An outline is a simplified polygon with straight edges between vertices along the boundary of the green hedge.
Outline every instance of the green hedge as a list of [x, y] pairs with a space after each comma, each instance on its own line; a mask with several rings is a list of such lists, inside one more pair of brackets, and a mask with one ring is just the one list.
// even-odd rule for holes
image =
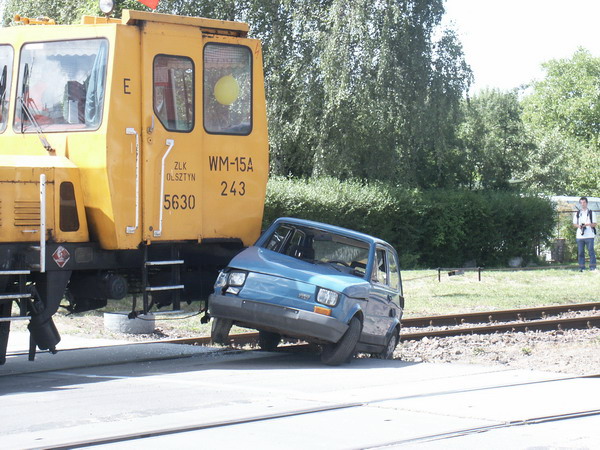
[[367, 184], [354, 181], [343, 182], [330, 178], [303, 180], [274, 177], [269, 180], [265, 210], [265, 227], [277, 217], [288, 216], [320, 221], [368, 233], [390, 242], [398, 250], [403, 267], [461, 267], [468, 263], [483, 266], [505, 266], [511, 258], [522, 257], [526, 263], [535, 260], [535, 246], [549, 242], [555, 225], [554, 208], [549, 200], [531, 197], [523, 197], [510, 193], [498, 192], [450, 191], [410, 191], [379, 183]]

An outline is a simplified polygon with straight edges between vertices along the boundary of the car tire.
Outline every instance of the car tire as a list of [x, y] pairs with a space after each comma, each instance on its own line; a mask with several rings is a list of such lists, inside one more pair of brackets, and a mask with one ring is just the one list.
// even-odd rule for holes
[[232, 326], [232, 320], [212, 317], [211, 334], [211, 340], [213, 343], [225, 345], [228, 344], [228, 338], [230, 330]]
[[387, 342], [385, 349], [381, 352], [374, 355], [376, 358], [388, 360], [393, 359], [393, 355], [396, 347], [399, 341], [399, 334], [397, 330], [394, 330]]
[[258, 341], [260, 349], [264, 351], [274, 351], [277, 347], [281, 340], [281, 335], [277, 333], [270, 332], [264, 331], [259, 331], [259, 341]]
[[337, 343], [325, 345], [321, 354], [321, 360], [324, 364], [335, 366], [350, 360], [353, 355], [362, 331], [362, 323], [357, 317], [353, 317], [350, 322], [347, 330]]

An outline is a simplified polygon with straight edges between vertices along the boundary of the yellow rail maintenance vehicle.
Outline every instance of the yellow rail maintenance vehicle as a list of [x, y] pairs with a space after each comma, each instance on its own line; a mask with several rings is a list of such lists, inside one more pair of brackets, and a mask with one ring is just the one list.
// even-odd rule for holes
[[107, 306], [107, 300], [133, 295], [134, 317], [138, 294], [143, 300], [143, 313], [167, 304], [177, 311], [181, 301], [205, 300], [220, 267], [245, 246], [251, 245], [260, 234], [268, 172], [268, 143], [261, 46], [258, 40], [247, 38], [248, 25], [243, 23], [124, 10], [122, 18], [84, 17], [80, 25], [52, 25], [50, 21], [16, 18], [25, 24], [0, 29], [0, 363], [4, 363], [11, 320], [28, 320], [31, 338], [30, 359], [35, 356], [35, 348], [55, 352], [60, 336], [51, 318], [62, 303], [73, 313]]

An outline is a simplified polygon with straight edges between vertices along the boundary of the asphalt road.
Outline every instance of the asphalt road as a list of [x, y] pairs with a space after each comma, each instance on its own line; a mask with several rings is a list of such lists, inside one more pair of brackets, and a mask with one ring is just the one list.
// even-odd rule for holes
[[395, 447], [410, 448], [529, 448], [533, 447], [596, 448], [600, 439], [600, 378], [570, 377], [566, 375], [470, 365], [411, 363], [361, 358], [341, 367], [323, 367], [317, 354], [306, 353], [223, 352], [172, 345], [141, 344], [38, 355], [37, 362], [27, 362], [25, 357], [13, 357], [0, 369], [1, 427], [0, 449], [74, 447], [94, 444], [106, 448], [157, 448], [330, 449]]

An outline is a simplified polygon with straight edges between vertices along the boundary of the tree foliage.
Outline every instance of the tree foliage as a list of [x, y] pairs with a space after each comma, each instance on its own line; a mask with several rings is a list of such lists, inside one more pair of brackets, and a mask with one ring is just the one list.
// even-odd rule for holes
[[531, 161], [528, 173], [529, 182], [540, 189], [548, 192], [572, 195], [589, 194], [600, 194], [600, 103], [599, 99], [600, 85], [600, 58], [594, 57], [586, 50], [580, 48], [571, 58], [547, 61], [543, 66], [547, 74], [544, 79], [533, 84], [532, 93], [523, 100], [525, 121], [535, 136], [538, 150]]
[[[59, 24], [68, 24], [79, 23], [83, 15], [102, 15], [98, 0], [81, 0], [77, 1], [69, 0], [6, 0], [2, 22], [5, 26], [11, 23], [12, 19], [16, 15], [35, 18], [42, 16], [48, 17], [53, 19]], [[115, 15], [119, 17], [122, 9], [135, 9], [150, 10], [136, 0], [114, 0], [115, 6]]]
[[459, 128], [459, 134], [463, 143], [467, 170], [466, 177], [468, 186], [487, 189], [509, 189], [511, 180], [525, 172], [530, 154], [534, 152], [535, 146], [522, 121], [522, 108], [516, 91], [505, 92], [487, 89], [479, 93], [468, 101], [464, 102], [464, 119]]

